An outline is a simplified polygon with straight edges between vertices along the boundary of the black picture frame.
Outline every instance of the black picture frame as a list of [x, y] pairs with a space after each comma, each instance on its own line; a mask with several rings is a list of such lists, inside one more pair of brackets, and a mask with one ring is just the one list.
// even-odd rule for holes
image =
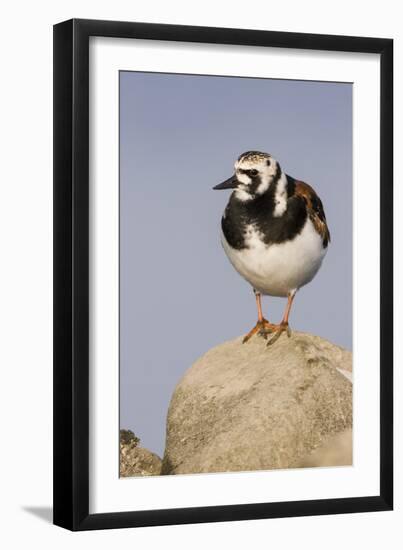
[[[54, 524], [72, 530], [83, 530], [209, 522], [391, 510], [393, 503], [393, 217], [393, 39], [320, 35], [280, 32], [73, 19], [54, 26]], [[319, 500], [231, 505], [93, 514], [89, 512], [89, 221], [89, 41], [92, 36], [287, 48], [351, 52], [377, 53], [381, 56], [380, 193], [381, 234], [380, 289], [380, 494], [362, 497]]]

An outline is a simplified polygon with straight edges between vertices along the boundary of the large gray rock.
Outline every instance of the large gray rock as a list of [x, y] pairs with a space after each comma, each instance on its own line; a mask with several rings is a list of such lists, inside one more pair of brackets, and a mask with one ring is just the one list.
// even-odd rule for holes
[[260, 470], [297, 467], [304, 465], [305, 458], [328, 441], [329, 437], [344, 431], [352, 426], [351, 353], [317, 336], [294, 332], [290, 339], [285, 334], [269, 348], [263, 338], [255, 337], [245, 345], [240, 338], [225, 343], [210, 350], [187, 371], [176, 387], [169, 408], [167, 422], [167, 440], [162, 469], [162, 474], [177, 474], [207, 472]]

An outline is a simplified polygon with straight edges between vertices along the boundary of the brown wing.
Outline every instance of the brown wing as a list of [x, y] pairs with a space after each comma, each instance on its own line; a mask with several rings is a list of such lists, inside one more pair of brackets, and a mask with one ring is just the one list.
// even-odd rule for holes
[[307, 206], [308, 214], [316, 230], [322, 237], [324, 247], [326, 247], [330, 241], [330, 233], [327, 224], [322, 202], [312, 187], [306, 183], [301, 181], [295, 181], [295, 194], [303, 198]]

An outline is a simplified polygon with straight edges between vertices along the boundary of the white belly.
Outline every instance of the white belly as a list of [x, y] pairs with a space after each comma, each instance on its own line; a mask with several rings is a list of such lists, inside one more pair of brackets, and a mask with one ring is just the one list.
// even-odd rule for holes
[[322, 239], [315, 230], [313, 224], [308, 218], [302, 232], [293, 239], [281, 244], [265, 245], [259, 237], [258, 232], [252, 227], [248, 228], [247, 241], [248, 248], [237, 250], [231, 247], [222, 234], [222, 243], [225, 251], [234, 268], [258, 291], [265, 295], [278, 296], [286, 296], [290, 291], [295, 290], [310, 282], [316, 274], [320, 267], [327, 250], [323, 248]]

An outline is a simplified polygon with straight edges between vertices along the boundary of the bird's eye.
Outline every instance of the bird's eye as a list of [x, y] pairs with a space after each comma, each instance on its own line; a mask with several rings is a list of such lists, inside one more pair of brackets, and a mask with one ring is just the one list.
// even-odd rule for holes
[[252, 176], [256, 176], [258, 174], [258, 170], [254, 169], [250, 169], [252, 170], [249, 170], [249, 174]]

